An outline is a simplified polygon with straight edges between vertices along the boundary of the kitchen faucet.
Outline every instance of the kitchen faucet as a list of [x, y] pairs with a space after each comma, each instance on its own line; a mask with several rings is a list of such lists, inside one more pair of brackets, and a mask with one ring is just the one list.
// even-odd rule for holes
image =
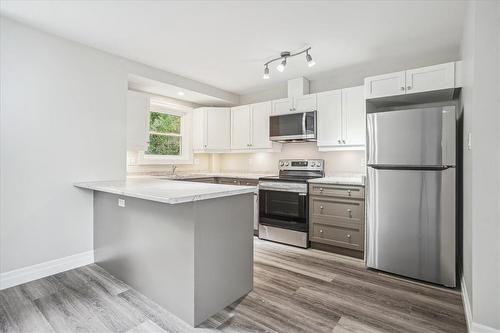
[[175, 173], [177, 166], [174, 164], [171, 165], [172, 169], [172, 175], [175, 175]]

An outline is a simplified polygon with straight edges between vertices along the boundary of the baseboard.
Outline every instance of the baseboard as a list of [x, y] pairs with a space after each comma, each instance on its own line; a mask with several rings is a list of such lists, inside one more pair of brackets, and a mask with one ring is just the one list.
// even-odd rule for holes
[[466, 321], [468, 332], [472, 332], [472, 314], [471, 307], [466, 285], [464, 276], [462, 274], [461, 279], [461, 290], [462, 298], [464, 309]]
[[93, 250], [69, 256], [25, 267], [0, 274], [0, 290], [8, 288], [55, 274], [72, 269], [93, 263], [94, 261], [94, 252]]
[[461, 286], [462, 298], [466, 320], [468, 331], [470, 333], [500, 333], [500, 330], [487, 326], [477, 323], [473, 322], [472, 312], [471, 309], [471, 304], [468, 295], [464, 277], [462, 275], [461, 280]]

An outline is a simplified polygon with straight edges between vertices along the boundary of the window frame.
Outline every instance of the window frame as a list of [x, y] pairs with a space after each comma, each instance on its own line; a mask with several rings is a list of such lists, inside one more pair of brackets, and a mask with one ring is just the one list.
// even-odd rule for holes
[[147, 129], [148, 137], [151, 132], [150, 127], [150, 114], [153, 112], [176, 115], [181, 117], [181, 123], [180, 134], [181, 140], [180, 155], [159, 155], [147, 154], [144, 150], [138, 152], [138, 164], [141, 165], [177, 164], [193, 164], [193, 155], [191, 145], [191, 126], [192, 109], [181, 105], [169, 104], [151, 100], [150, 107], [148, 114]]

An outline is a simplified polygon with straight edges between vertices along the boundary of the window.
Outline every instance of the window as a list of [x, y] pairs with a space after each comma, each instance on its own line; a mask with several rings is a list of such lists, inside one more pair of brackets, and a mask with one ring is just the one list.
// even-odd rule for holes
[[182, 146], [181, 123], [181, 116], [172, 114], [156, 112], [150, 112], [149, 133], [149, 144], [148, 149], [145, 153], [149, 155], [155, 155], [178, 156], [182, 155]]
[[151, 165], [160, 164], [192, 164], [192, 149], [190, 145], [191, 117], [191, 112], [192, 108], [160, 101], [151, 100], [148, 129], [149, 135], [148, 150], [138, 152], [138, 164], [147, 164]]

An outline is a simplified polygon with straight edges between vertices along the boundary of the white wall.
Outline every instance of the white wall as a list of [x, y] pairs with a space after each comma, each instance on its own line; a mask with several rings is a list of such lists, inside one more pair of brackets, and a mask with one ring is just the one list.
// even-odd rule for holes
[[464, 112], [464, 139], [470, 131], [472, 135], [472, 150], [464, 149], [464, 172], [463, 176], [464, 188], [464, 220], [463, 241], [464, 249], [463, 272], [472, 309], [472, 332], [479, 331], [486, 326], [500, 330], [500, 173], [500, 1], [474, 1], [469, 3], [462, 50], [465, 69], [465, 82], [462, 99]]
[[192, 89], [205, 89], [229, 100], [234, 99], [235, 95], [198, 83], [131, 61], [126, 60], [28, 27], [2, 17], [0, 21], [0, 87], [1, 106], [0, 119], [0, 272], [3, 273], [28, 266], [92, 250], [93, 246], [92, 223], [92, 193], [72, 186], [77, 181], [124, 178], [126, 173], [126, 109], [127, 75], [131, 73], [171, 84], [185, 82]]

